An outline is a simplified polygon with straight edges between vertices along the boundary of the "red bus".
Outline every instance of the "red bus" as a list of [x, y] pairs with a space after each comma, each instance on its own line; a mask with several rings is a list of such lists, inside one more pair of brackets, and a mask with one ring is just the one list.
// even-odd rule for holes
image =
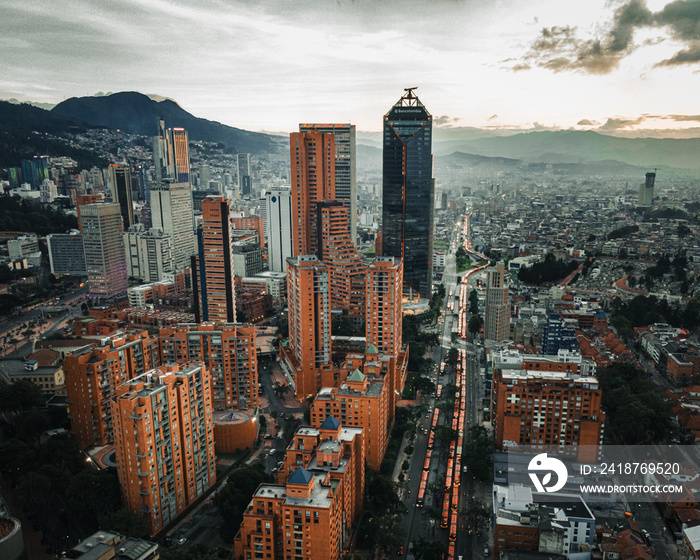
[[457, 533], [457, 515], [458, 515], [456, 511], [452, 511], [451, 516], [450, 522], [449, 537], [449, 541], [454, 542], [456, 541]]

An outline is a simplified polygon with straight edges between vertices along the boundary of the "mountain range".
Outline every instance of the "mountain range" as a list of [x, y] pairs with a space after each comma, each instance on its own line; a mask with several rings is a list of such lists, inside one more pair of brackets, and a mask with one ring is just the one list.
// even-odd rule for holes
[[166, 98], [159, 102], [139, 92], [122, 92], [104, 96], [70, 98], [58, 104], [51, 110], [52, 114], [77, 120], [89, 125], [121, 130], [127, 133], [148, 136], [155, 136], [157, 132], [157, 119], [162, 116], [167, 128], [181, 127], [187, 129], [189, 140], [217, 142], [225, 144], [234, 152], [246, 152], [257, 154], [275, 152], [281, 148], [278, 137], [261, 133], [248, 131], [196, 117], [183, 109], [175, 102]]
[[[270, 153], [283, 154], [287, 151], [288, 136], [247, 131], [197, 117], [182, 109], [173, 99], [155, 98], [136, 92], [122, 92], [108, 95], [72, 98], [58, 104], [49, 111], [27, 104], [16, 104], [0, 101], [0, 165], [18, 165], [17, 157], [31, 157], [31, 152], [57, 154], [60, 145], [41, 137], [43, 132], [59, 136], [61, 132], [80, 131], [92, 127], [103, 127], [145, 136], [155, 136], [158, 117], [163, 117], [167, 127], [184, 127], [188, 132], [190, 140], [216, 142], [226, 145], [230, 152]], [[668, 167], [700, 171], [700, 138], [679, 139], [642, 137], [630, 138], [611, 136], [591, 131], [538, 131], [495, 136], [493, 131], [483, 131], [483, 137], [478, 137], [478, 129], [460, 129], [436, 126], [434, 130], [433, 152], [437, 158], [455, 157], [463, 163], [467, 161], [462, 154], [484, 158], [505, 158], [488, 163], [509, 165], [515, 160], [525, 163], [547, 163], [559, 165], [562, 169], [593, 168], [599, 162], [604, 162], [609, 171], [617, 164], [637, 166], [647, 169]], [[381, 161], [381, 134], [358, 133], [358, 159], [366, 157], [371, 168]], [[86, 160], [78, 152], [76, 160]]]

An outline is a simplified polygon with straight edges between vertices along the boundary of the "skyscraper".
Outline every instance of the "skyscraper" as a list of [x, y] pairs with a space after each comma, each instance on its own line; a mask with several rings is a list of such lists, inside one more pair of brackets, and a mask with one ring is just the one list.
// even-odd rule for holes
[[404, 266], [404, 285], [427, 298], [431, 297], [432, 277], [434, 193], [435, 189], [432, 174], [432, 117], [414, 93], [412, 88], [407, 88], [406, 92], [383, 118], [383, 170], [382, 255], [402, 258]]
[[196, 253], [195, 237], [193, 229], [193, 217], [191, 188], [189, 182], [176, 182], [174, 183], [164, 183], [151, 186], [151, 215], [153, 227], [160, 229], [167, 235], [171, 236], [173, 248], [173, 254], [175, 266], [175, 272], [181, 272], [191, 264], [190, 259]]
[[656, 172], [646, 172], [646, 178], [645, 183], [641, 184], [639, 188], [638, 206], [650, 207], [653, 203], [654, 188]]
[[266, 194], [266, 212], [268, 252], [268, 267], [270, 271], [281, 272], [287, 272], [287, 258], [293, 257], [292, 226], [292, 208], [291, 189], [287, 187], [273, 189]]
[[349, 230], [350, 238], [353, 244], [357, 244], [357, 222], [356, 167], [356, 156], [355, 125], [347, 124], [321, 124], [317, 123], [311, 124], [299, 124], [299, 132], [314, 131], [333, 134], [335, 139], [335, 200], [342, 203], [348, 209], [349, 217]]
[[110, 181], [112, 192], [112, 201], [119, 204], [123, 223], [123, 230], [127, 231], [134, 223], [132, 184], [130, 169], [126, 166], [111, 164], [109, 167]]
[[290, 134], [290, 150], [292, 189], [292, 207], [293, 217], [292, 232], [294, 256], [315, 255], [318, 251], [318, 225], [317, 203], [335, 199], [335, 140], [332, 134], [313, 132], [295, 133]]
[[128, 285], [125, 249], [123, 241], [122, 218], [119, 204], [110, 204], [97, 203], [81, 205], [81, 226], [90, 294], [95, 297], [106, 298], [112, 298], [121, 295], [126, 295]]
[[251, 190], [252, 182], [250, 160], [250, 153], [236, 153], [237, 172], [239, 192], [240, 196], [251, 195]]
[[315, 395], [321, 387], [321, 372], [323, 367], [331, 364], [331, 309], [329, 289], [329, 269], [312, 254], [288, 259], [287, 278], [288, 304], [289, 344], [287, 348], [282, 348], [280, 361], [285, 362], [295, 377], [296, 393], [301, 399], [309, 395]]
[[234, 274], [232, 256], [233, 251], [231, 230], [230, 205], [229, 200], [222, 196], [209, 196], [202, 203], [202, 226], [198, 233], [199, 255], [197, 261], [197, 281], [199, 290], [195, 290], [195, 315], [201, 314], [201, 320], [208, 321], [236, 322]]
[[141, 224], [134, 224], [124, 235], [124, 241], [126, 252], [128, 271], [128, 275], [142, 280], [147, 283], [165, 280], [165, 275], [172, 273], [174, 268], [172, 238], [159, 229], [152, 229], [148, 230]]
[[180, 128], [166, 129], [163, 118], [158, 119], [158, 135], [153, 138], [153, 148], [156, 183], [166, 181], [186, 183], [190, 180], [190, 169], [187, 130]]
[[510, 307], [508, 297], [508, 288], [505, 279], [505, 269], [503, 263], [499, 263], [494, 267], [487, 268], [487, 281], [486, 292], [484, 338], [489, 340], [502, 341], [508, 340], [510, 336]]

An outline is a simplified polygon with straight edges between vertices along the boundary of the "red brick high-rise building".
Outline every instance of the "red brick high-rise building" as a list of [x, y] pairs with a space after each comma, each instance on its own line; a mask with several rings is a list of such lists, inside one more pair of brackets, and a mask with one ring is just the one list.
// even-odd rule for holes
[[191, 364], [182, 367], [172, 364], [145, 373], [119, 386], [111, 400], [114, 428], [117, 470], [125, 503], [129, 509], [142, 516], [148, 525], [150, 535], [159, 533], [216, 482], [213, 425], [209, 373], [202, 364]]
[[331, 317], [331, 310], [328, 267], [317, 259], [316, 255], [307, 255], [288, 259], [287, 280], [289, 340], [287, 346], [280, 346], [280, 362], [295, 379], [295, 391], [298, 398], [305, 398], [309, 395], [315, 395], [321, 387], [322, 370], [332, 368]]
[[402, 297], [403, 275], [403, 262], [393, 257], [376, 257], [373, 263], [367, 267], [366, 290], [366, 336], [368, 345], [373, 345], [382, 353], [397, 356], [402, 346]]
[[293, 221], [292, 226], [293, 255], [296, 257], [306, 255], [317, 254], [319, 246], [318, 239], [319, 226], [318, 222], [317, 203], [324, 201], [335, 200], [335, 140], [333, 134], [323, 134], [318, 132], [290, 133], [290, 150], [292, 189], [291, 188]]
[[319, 245], [318, 258], [328, 267], [330, 276], [330, 288], [331, 304], [334, 309], [340, 309], [351, 318], [359, 322], [364, 321], [365, 307], [365, 274], [366, 268], [350, 237], [348, 222], [348, 209], [339, 202], [329, 201], [318, 203]]
[[229, 200], [222, 196], [208, 196], [202, 203], [202, 228], [198, 231], [199, 255], [197, 259], [196, 272], [193, 276], [193, 285], [195, 296], [195, 320], [231, 322], [236, 321], [234, 274], [232, 255], [232, 230]]
[[[494, 427], [496, 447], [501, 450], [517, 445], [548, 446], [571, 449], [579, 449], [583, 446], [596, 446], [601, 443], [605, 418], [601, 403], [602, 391], [595, 375], [595, 363], [561, 350], [558, 356], [525, 356], [512, 351], [503, 350], [493, 356], [492, 408], [491, 416]], [[579, 455], [579, 461], [596, 460], [596, 456]]]
[[361, 514], [364, 491], [364, 429], [352, 427], [342, 427], [336, 419], [328, 417], [319, 428], [300, 428], [295, 434], [287, 451], [285, 462], [279, 473], [280, 484], [263, 484], [259, 486], [244, 514], [240, 529], [234, 541], [234, 560], [261, 558], [275, 560], [338, 560], [343, 552], [349, 548], [353, 528]]
[[195, 361], [204, 363], [210, 373], [212, 388], [212, 401], [214, 410], [240, 409], [245, 410], [256, 408], [258, 404], [258, 382], [256, 333], [254, 327], [241, 324], [208, 322], [197, 324], [181, 324], [174, 328], [161, 328], [159, 334], [160, 356], [162, 363], [175, 363], [182, 364]]
[[113, 442], [113, 432], [110, 400], [118, 386], [143, 373], [160, 365], [160, 358], [157, 339], [151, 339], [146, 331], [125, 334], [119, 333], [103, 340], [101, 345], [88, 350], [69, 354], [63, 362], [71, 428], [81, 448], [93, 446], [102, 446]]

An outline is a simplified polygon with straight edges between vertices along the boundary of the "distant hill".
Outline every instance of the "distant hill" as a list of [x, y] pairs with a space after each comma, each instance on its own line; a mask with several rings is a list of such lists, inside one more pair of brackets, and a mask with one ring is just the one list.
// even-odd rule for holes
[[122, 92], [104, 96], [71, 98], [58, 104], [50, 112], [55, 115], [76, 119], [91, 125], [120, 130], [128, 133], [149, 136], [155, 136], [157, 132], [157, 118], [163, 117], [167, 128], [181, 127], [186, 128], [190, 141], [205, 141], [223, 143], [233, 152], [248, 152], [256, 154], [278, 152], [284, 144], [278, 137], [266, 134], [247, 131], [193, 116], [171, 100], [156, 101], [138, 92]]
[[691, 169], [700, 169], [700, 138], [687, 139], [651, 138], [624, 138], [609, 136], [590, 131], [539, 131], [506, 136], [456, 141], [434, 145], [435, 155], [445, 155], [456, 151], [485, 156], [512, 158], [534, 163], [589, 163], [606, 160], [612, 160], [646, 168], [661, 167], [669, 167]]
[[31, 158], [36, 155], [65, 156], [71, 157], [87, 168], [97, 165], [102, 167], [107, 163], [88, 150], [78, 148], [60, 138], [67, 132], [78, 133], [90, 129], [87, 125], [74, 119], [54, 114], [44, 109], [26, 103], [18, 104], [0, 100], [0, 167], [17, 167], [21, 165], [21, 160]]

